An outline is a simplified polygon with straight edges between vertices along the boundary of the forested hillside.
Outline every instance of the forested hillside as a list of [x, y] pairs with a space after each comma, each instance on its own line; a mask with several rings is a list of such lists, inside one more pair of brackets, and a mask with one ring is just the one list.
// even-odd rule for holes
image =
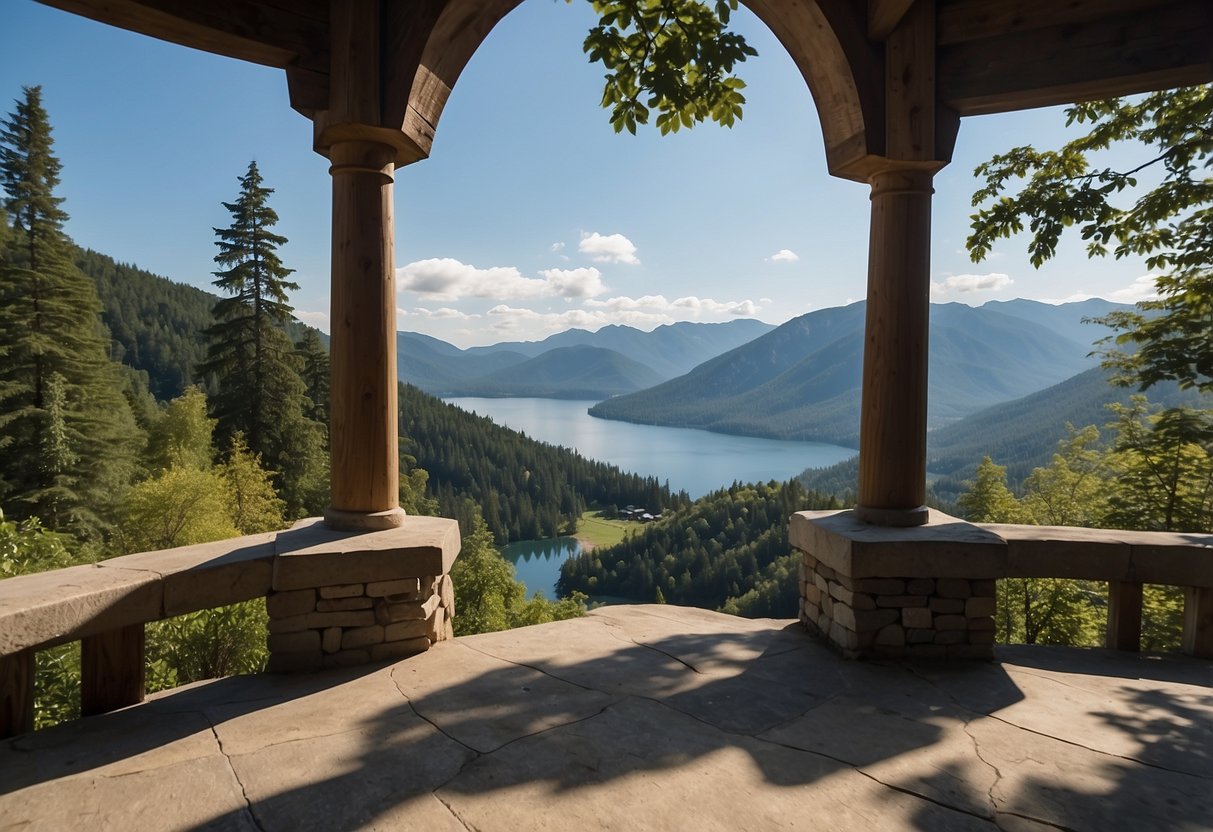
[[788, 517], [797, 510], [841, 508], [836, 499], [806, 490], [797, 483], [738, 484], [703, 497], [611, 547], [598, 548], [565, 563], [559, 585], [561, 595], [576, 590], [592, 595], [617, 596], [639, 601], [660, 601], [725, 610], [753, 617], [795, 617], [799, 595], [797, 558], [788, 543]]
[[[163, 277], [89, 249], [75, 248], [75, 264], [94, 283], [102, 308], [101, 317], [111, 336], [111, 358], [146, 375], [148, 389], [158, 401], [164, 402], [181, 395], [188, 386], [197, 383], [195, 369], [205, 359], [207, 343], [204, 332], [214, 321], [212, 309], [219, 298], [210, 292]], [[293, 320], [284, 328], [292, 341], [299, 341], [310, 327]], [[328, 337], [314, 330], [325, 344]]]
[[411, 386], [400, 385], [400, 420], [403, 452], [415, 458], [417, 465], [429, 473], [428, 493], [437, 499], [440, 514], [465, 520], [470, 512], [467, 501], [478, 505], [497, 542], [553, 537], [571, 530], [580, 514], [591, 506], [642, 505], [656, 512], [688, 504], [686, 494], [674, 494], [655, 478], [625, 473], [612, 465], [584, 458], [577, 452], [531, 439], [523, 434], [443, 402]]
[[[928, 434], [928, 470], [932, 488], [940, 501], [953, 501], [971, 482], [984, 455], [1005, 466], [1008, 483], [1017, 490], [1033, 469], [1049, 464], [1060, 441], [1066, 437], [1066, 424], [1081, 428], [1091, 424], [1101, 429], [1115, 418], [1108, 406], [1115, 404], [1127, 406], [1136, 390], [1110, 385], [1110, 371], [1095, 367], [1051, 387], [1010, 402], [995, 405]], [[844, 498], [853, 498], [857, 487], [858, 461], [854, 458], [827, 468], [805, 470], [798, 479], [807, 487]], [[1180, 390], [1173, 381], [1156, 384], [1149, 392], [1150, 401], [1168, 407], [1188, 406], [1208, 409], [1212, 403], [1209, 397], [1192, 390]]]

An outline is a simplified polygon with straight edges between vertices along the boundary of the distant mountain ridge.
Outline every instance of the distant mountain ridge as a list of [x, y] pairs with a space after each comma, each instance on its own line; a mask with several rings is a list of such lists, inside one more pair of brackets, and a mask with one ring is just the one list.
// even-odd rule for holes
[[[650, 424], [701, 428], [719, 432], [780, 438], [824, 441], [853, 446], [857, 443], [865, 305], [862, 301], [845, 307], [820, 310], [803, 315], [750, 342], [701, 365], [688, 374], [652, 388], [599, 403], [589, 411], [596, 416]], [[1099, 327], [1081, 324], [1081, 319], [1126, 307], [1099, 300], [1056, 306], [1029, 301], [1002, 302], [975, 308], [957, 303], [931, 305], [929, 424], [936, 429], [990, 405], [1024, 396], [1094, 367], [1090, 344], [1104, 333]]]
[[410, 332], [397, 333], [398, 377], [436, 396], [528, 396], [601, 399], [650, 387], [687, 372], [707, 360], [775, 329], [773, 325], [751, 319], [739, 319], [723, 323], [681, 322], [662, 326], [648, 332], [629, 326], [611, 325], [594, 332], [574, 328], [535, 342], [507, 342], [464, 350], [434, 337]]

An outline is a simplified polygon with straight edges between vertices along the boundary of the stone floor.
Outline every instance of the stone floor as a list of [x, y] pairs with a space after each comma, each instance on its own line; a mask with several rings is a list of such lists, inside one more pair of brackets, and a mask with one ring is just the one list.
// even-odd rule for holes
[[1052, 648], [1002, 648], [998, 662], [959, 667], [844, 661], [785, 621], [748, 621], [699, 610], [666, 606], [619, 606], [596, 611], [584, 619], [455, 640], [395, 665], [303, 675], [230, 678], [167, 692], [137, 707], [0, 743], [0, 829], [93, 830], [300, 829], [537, 830], [1002, 829], [1213, 829], [1213, 662]]

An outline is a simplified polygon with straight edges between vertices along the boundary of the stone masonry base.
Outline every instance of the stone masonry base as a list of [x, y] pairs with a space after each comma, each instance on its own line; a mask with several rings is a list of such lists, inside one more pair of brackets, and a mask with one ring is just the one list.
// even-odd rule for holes
[[800, 619], [809, 631], [825, 638], [850, 658], [991, 659], [995, 634], [995, 573], [1003, 541], [982, 529], [933, 511], [928, 525], [906, 529], [869, 526], [855, 519], [850, 512], [802, 512], [792, 517], [792, 543], [803, 553], [800, 571]]
[[400, 528], [364, 533], [334, 532], [316, 520], [302, 521], [291, 533], [298, 532], [295, 549], [275, 560], [273, 591], [268, 595], [270, 671], [293, 671], [345, 666], [400, 659], [428, 650], [433, 643], [453, 637], [454, 587], [448, 572], [460, 545], [455, 521], [424, 517], [408, 517]]

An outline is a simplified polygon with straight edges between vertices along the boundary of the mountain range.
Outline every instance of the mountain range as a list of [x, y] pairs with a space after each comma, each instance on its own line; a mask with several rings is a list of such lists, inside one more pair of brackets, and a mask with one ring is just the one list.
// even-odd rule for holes
[[[815, 440], [855, 446], [858, 436], [865, 303], [807, 313], [672, 380], [638, 392], [600, 402], [589, 411], [594, 416], [648, 424], [701, 428], [720, 432], [788, 439]], [[1081, 322], [1124, 306], [1096, 299], [1057, 306], [1024, 300], [989, 303], [976, 308], [957, 303], [931, 305], [929, 426], [937, 429], [992, 405], [1025, 396], [1094, 367], [1090, 345], [1107, 331]]]
[[739, 319], [724, 323], [678, 323], [661, 326], [648, 333], [630, 326], [611, 325], [594, 332], [574, 328], [535, 342], [508, 342], [464, 349], [423, 334], [408, 332], [397, 333], [398, 378], [439, 396], [496, 396], [600, 399], [648, 388], [686, 373], [708, 360], [773, 330], [775, 326], [751, 319]]

